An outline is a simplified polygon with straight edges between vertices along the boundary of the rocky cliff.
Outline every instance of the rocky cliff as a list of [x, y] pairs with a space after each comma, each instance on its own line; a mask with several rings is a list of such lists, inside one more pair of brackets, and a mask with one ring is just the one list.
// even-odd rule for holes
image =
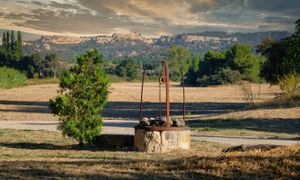
[[193, 33], [163, 36], [156, 38], [150, 38], [144, 37], [141, 33], [133, 32], [134, 33], [125, 34], [115, 33], [111, 35], [104, 35], [85, 37], [57, 36], [43, 36], [37, 41], [26, 42], [26, 52], [31, 53], [37, 50], [44, 53], [49, 51], [54, 52], [63, 57], [69, 61], [72, 61], [74, 55], [85, 52], [87, 49], [96, 48], [107, 58], [114, 59], [123, 59], [127, 57], [130, 57], [146, 59], [160, 59], [165, 57], [168, 48], [172, 45], [177, 45], [184, 46], [190, 49], [193, 54], [203, 54], [210, 50], [225, 50], [233, 44], [236, 43], [245, 43], [251, 45], [254, 49], [261, 40], [267, 37], [271, 37], [275, 39], [282, 39], [290, 34], [287, 32], [267, 32], [245, 33], [236, 33], [214, 32]]

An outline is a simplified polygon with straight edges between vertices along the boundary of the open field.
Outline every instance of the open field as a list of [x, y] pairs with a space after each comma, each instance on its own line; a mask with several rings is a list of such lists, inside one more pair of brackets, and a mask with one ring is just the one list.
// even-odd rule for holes
[[[177, 151], [161, 154], [148, 154], [132, 151], [123, 151], [104, 149], [99, 149], [95, 146], [88, 146], [80, 149], [75, 141], [61, 136], [61, 132], [4, 129], [0, 129], [0, 179], [43, 179], [47, 178], [58, 179], [64, 178], [123, 179], [199, 179], [204, 178], [209, 179], [228, 178], [251, 179], [260, 178], [269, 179], [280, 178], [295, 179], [300, 176], [300, 143], [287, 147], [282, 147], [267, 151], [256, 150], [248, 152], [240, 152], [222, 153], [223, 149], [229, 146], [225, 140], [222, 144], [204, 141], [192, 141], [191, 150], [185, 151]], [[298, 139], [300, 131], [300, 118], [299, 107], [279, 108], [247, 109], [248, 104], [238, 86], [218, 86], [220, 87], [197, 88], [187, 88], [187, 109], [191, 115], [189, 123], [192, 127], [193, 133], [204, 136], [240, 136], [270, 138], [281, 138]], [[29, 121], [44, 122], [56, 122], [57, 118], [50, 114], [47, 101], [56, 95], [58, 84], [42, 84], [40, 85], [26, 86], [8, 90], [0, 89], [0, 116], [2, 121]], [[113, 83], [110, 88], [109, 102], [102, 114], [110, 125], [114, 127], [114, 121], [122, 120], [124, 124], [137, 120], [139, 109], [140, 83]], [[161, 106], [158, 102], [158, 88], [155, 83], [146, 83], [144, 108], [146, 116], [158, 116], [158, 110]], [[172, 114], [181, 115], [181, 88], [172, 83], [171, 94]], [[275, 87], [269, 89], [268, 85], [262, 85], [260, 102], [270, 101], [281, 91]]]
[[[58, 84], [42, 84], [10, 89], [0, 89], [0, 114], [1, 120], [53, 120], [55, 119], [50, 113], [48, 106], [49, 99], [57, 95]], [[221, 114], [234, 111], [240, 110], [247, 105], [247, 101], [243, 100], [243, 96], [238, 86], [222, 86], [218, 87], [198, 88], [186, 87], [186, 93], [187, 111], [193, 115]], [[103, 113], [104, 117], [109, 118], [132, 118], [137, 119], [139, 111], [140, 91], [141, 87], [141, 83], [113, 83], [110, 88], [109, 101]], [[144, 100], [145, 116], [158, 116], [158, 111], [159, 107], [164, 108], [158, 102], [158, 87], [157, 83], [146, 83], [145, 85]], [[170, 93], [172, 114], [181, 115], [182, 89], [173, 84]], [[261, 100], [263, 101], [272, 99], [276, 94], [280, 92], [276, 87], [269, 89], [269, 85], [263, 85], [261, 89]], [[162, 99], [164, 99], [164, 93], [162, 93]]]
[[96, 146], [88, 146], [83, 149], [79, 149], [75, 142], [67, 138], [62, 137], [59, 132], [39, 131], [0, 130], [0, 179], [10, 179], [14, 178], [25, 179], [41, 179], [50, 178], [54, 179], [67, 178], [120, 179], [134, 178], [151, 179], [197, 179], [201, 178], [214, 179], [222, 177], [229, 178], [241, 178], [246, 179], [261, 178], [270, 179], [284, 177], [289, 179], [299, 177], [300, 169], [300, 144], [285, 148], [279, 148], [269, 151], [259, 151], [223, 153], [220, 151], [228, 145], [205, 142], [192, 142], [192, 149], [188, 151], [175, 151], [170, 153], [158, 154], [147, 154], [139, 152], [129, 151], [103, 150], [99, 151]]
[[[193, 120], [189, 122], [195, 133], [199, 135], [236, 136], [241, 136], [265, 138], [278, 138], [299, 139], [300, 133], [300, 107], [269, 107], [261, 109], [257, 108], [247, 109], [248, 101], [246, 101], [238, 85], [232, 85], [230, 86], [220, 86], [201, 88], [187, 87], [186, 92], [187, 110]], [[48, 100], [56, 95], [58, 86], [57, 84], [41, 84], [16, 88], [8, 90], [4, 89], [0, 89], [0, 120], [9, 121], [49, 121], [58, 120], [50, 112], [48, 108]], [[103, 112], [103, 116], [108, 120], [120, 119], [137, 120], [139, 115], [140, 83], [113, 83], [110, 87], [109, 101]], [[144, 107], [145, 111], [143, 115], [153, 117], [158, 116], [160, 106], [163, 110], [163, 105], [158, 103], [158, 88], [157, 83], [146, 83], [145, 88]], [[181, 115], [182, 90], [178, 85], [173, 83], [171, 89], [171, 103], [172, 115]], [[263, 84], [260, 88], [260, 97], [259, 102], [265, 102], [271, 100], [281, 92], [278, 87], [269, 88], [269, 85]], [[259, 85], [252, 85], [252, 89], [254, 93], [259, 93]]]

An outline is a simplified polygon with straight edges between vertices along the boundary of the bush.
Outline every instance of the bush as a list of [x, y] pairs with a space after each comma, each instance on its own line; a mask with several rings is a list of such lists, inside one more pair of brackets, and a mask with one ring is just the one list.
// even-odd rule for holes
[[284, 91], [286, 96], [288, 99], [292, 98], [300, 84], [300, 74], [292, 73], [289, 74], [284, 76], [278, 80], [278, 84], [282, 91]]
[[208, 75], [201, 76], [203, 77], [199, 79], [198, 82], [200, 86], [218, 85], [233, 84], [239, 82], [241, 79], [241, 75], [238, 71], [232, 70], [229, 68], [223, 68], [216, 72], [216, 74], [214, 74], [207, 76]]
[[92, 51], [88, 51], [86, 54], [80, 55], [77, 59], [77, 64], [63, 74], [60, 81], [60, 89], [61, 95], [56, 97], [55, 99], [50, 100], [50, 107], [53, 113], [59, 116], [60, 123], [59, 124], [58, 129], [62, 131], [63, 135], [66, 135], [75, 139], [78, 141], [80, 146], [83, 146], [83, 142], [92, 143], [95, 136], [99, 135], [101, 131], [102, 123], [101, 111], [106, 103], [108, 94], [108, 79], [105, 75], [102, 67], [103, 59], [96, 50]]
[[0, 88], [11, 88], [19, 86], [24, 85], [27, 79], [25, 75], [18, 71], [14, 69], [3, 67], [1, 68], [0, 69]]
[[130, 59], [125, 59], [127, 60], [123, 60], [120, 64], [116, 66], [116, 75], [126, 78], [129, 81], [131, 81], [137, 78], [138, 76], [138, 72], [139, 68], [138, 64], [134, 61]]
[[222, 85], [227, 84], [233, 84], [238, 82], [241, 81], [241, 74], [238, 72], [240, 71], [232, 70], [229, 68], [224, 68], [220, 70], [217, 73], [217, 77], [218, 77], [217, 79], [218, 83]]

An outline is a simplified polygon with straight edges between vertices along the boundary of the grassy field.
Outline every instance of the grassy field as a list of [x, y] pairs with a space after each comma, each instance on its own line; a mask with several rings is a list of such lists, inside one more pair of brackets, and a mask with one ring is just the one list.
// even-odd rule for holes
[[94, 146], [90, 146], [80, 149], [73, 140], [62, 137], [58, 132], [38, 131], [0, 130], [0, 179], [10, 179], [14, 178], [23, 179], [43, 179], [47, 178], [56, 179], [67, 178], [118, 179], [130, 179], [134, 178], [145, 179], [197, 179], [201, 178], [212, 179], [221, 178], [219, 177], [245, 179], [262, 178], [269, 179], [282, 177], [289, 178], [295, 178], [300, 176], [300, 144], [289, 147], [278, 148], [267, 152], [261, 151], [240, 152], [222, 153], [222, 149], [228, 146], [219, 144], [206, 142], [192, 142], [192, 149], [188, 151], [174, 151], [170, 153], [158, 154], [146, 154], [141, 152], [108, 150], [99, 149]]

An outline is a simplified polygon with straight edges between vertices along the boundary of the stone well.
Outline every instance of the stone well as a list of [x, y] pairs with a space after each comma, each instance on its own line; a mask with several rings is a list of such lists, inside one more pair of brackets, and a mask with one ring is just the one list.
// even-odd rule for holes
[[163, 127], [135, 127], [134, 146], [136, 150], [149, 153], [164, 152], [173, 151], [171, 150], [180, 149], [189, 149], [190, 147], [190, 128], [189, 128], [185, 126], [183, 127], [171, 127], [167, 128]]
[[[164, 61], [162, 63], [162, 74], [159, 80], [159, 103], [161, 103], [161, 86], [165, 84], [166, 98], [166, 108], [164, 118], [162, 115], [162, 110], [160, 109], [160, 118], [151, 118], [143, 117], [143, 94], [144, 84], [145, 68], [143, 68], [142, 83], [141, 94], [140, 109], [140, 113], [139, 124], [135, 127], [134, 146], [136, 150], [150, 153], [155, 152], [166, 152], [171, 151], [177, 149], [190, 149], [190, 128], [185, 125], [185, 106], [183, 102], [183, 119], [171, 119], [170, 112], [170, 97], [169, 90], [170, 92], [169, 75], [169, 71], [168, 62]], [[185, 96], [183, 90], [183, 99]], [[185, 99], [182, 100], [185, 102]]]

